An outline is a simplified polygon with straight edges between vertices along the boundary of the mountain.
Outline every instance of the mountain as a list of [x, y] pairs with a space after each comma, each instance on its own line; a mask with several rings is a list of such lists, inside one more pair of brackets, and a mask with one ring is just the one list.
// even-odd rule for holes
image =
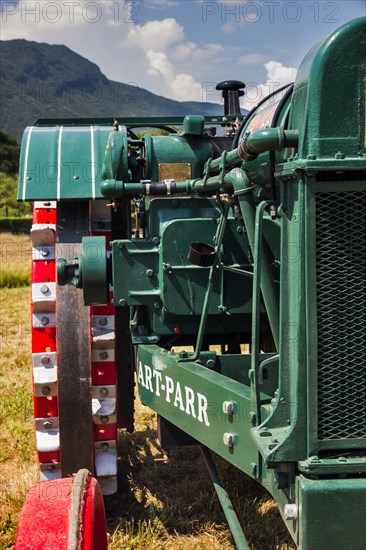
[[0, 127], [20, 139], [26, 126], [32, 124], [39, 118], [65, 118], [131, 116], [158, 116], [194, 114], [211, 115], [223, 114], [223, 106], [218, 104], [193, 102], [178, 102], [157, 95], [138, 87], [108, 80], [96, 65], [62, 45], [53, 45], [18, 39], [0, 42], [0, 65], [1, 69], [0, 82], [1, 95], [0, 118]]

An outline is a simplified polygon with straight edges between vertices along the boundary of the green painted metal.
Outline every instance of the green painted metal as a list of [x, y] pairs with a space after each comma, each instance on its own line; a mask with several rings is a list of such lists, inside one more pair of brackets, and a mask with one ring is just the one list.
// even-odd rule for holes
[[18, 200], [25, 200], [95, 199], [103, 197], [100, 192], [105, 150], [110, 128], [102, 126], [68, 127], [62, 125], [51, 127], [30, 127], [25, 130], [22, 142], [19, 176], [18, 195]]
[[224, 488], [222, 481], [209, 451], [206, 447], [201, 446], [200, 449], [214, 486], [221, 505], [230, 528], [238, 550], [249, 550], [249, 546], [247, 542], [228, 494]]
[[108, 285], [106, 247], [106, 238], [103, 236], [82, 237], [82, 250], [81, 255], [76, 257], [72, 260], [66, 260], [63, 258], [57, 259], [57, 281], [60, 286], [70, 284], [78, 288], [83, 288], [84, 305], [96, 305], [107, 304], [109, 292]]
[[365, 497], [366, 491], [366, 478], [342, 479], [309, 479], [300, 475], [297, 480], [297, 485], [299, 516], [299, 525], [297, 539], [298, 547], [304, 550], [311, 550], [315, 548], [325, 548], [335, 550], [343, 550], [347, 549], [364, 550], [366, 541], [366, 501]]
[[[34, 124], [34, 126], [47, 126], [45, 127], [62, 125], [77, 126], [88, 126], [92, 125], [103, 126], [110, 126], [112, 129], [116, 119], [120, 125], [124, 125], [130, 127], [139, 127], [144, 128], [158, 126], [168, 126], [172, 125], [183, 126], [185, 116], [179, 116], [147, 117], [135, 117], [115, 116], [117, 117], [74, 118], [56, 118], [38, 119]], [[238, 116], [227, 115], [223, 116], [218, 115], [206, 116], [204, 118], [206, 124], [214, 124], [227, 125], [244, 117]]]

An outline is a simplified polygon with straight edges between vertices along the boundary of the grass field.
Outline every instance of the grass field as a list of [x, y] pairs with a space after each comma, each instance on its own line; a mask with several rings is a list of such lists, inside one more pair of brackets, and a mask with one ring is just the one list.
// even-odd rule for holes
[[[230, 534], [198, 449], [188, 448], [172, 451], [168, 461], [158, 445], [155, 415], [137, 400], [136, 405], [136, 431], [132, 434], [120, 433], [119, 462], [120, 494], [106, 498], [110, 550], [134, 549], [143, 550], [228, 550], [234, 548]], [[4, 247], [2, 274], [6, 273], [7, 288], [0, 288], [1, 342], [0, 405], [0, 550], [13, 548], [19, 513], [27, 490], [38, 478], [32, 419], [29, 306], [30, 286], [23, 286], [29, 276], [30, 241], [28, 237], [2, 234], [1, 241]], [[294, 548], [274, 502], [265, 491], [234, 468], [214, 457], [253, 550], [290, 550]]]

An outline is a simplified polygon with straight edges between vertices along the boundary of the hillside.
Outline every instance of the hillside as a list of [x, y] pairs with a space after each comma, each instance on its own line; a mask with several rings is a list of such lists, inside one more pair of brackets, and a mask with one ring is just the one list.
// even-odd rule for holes
[[196, 114], [223, 114], [223, 106], [214, 103], [178, 102], [154, 94], [141, 88], [108, 80], [96, 65], [62, 45], [52, 45], [19, 39], [0, 42], [0, 59], [1, 73], [0, 77], [1, 95], [0, 118], [2, 129], [9, 132], [20, 140], [25, 127], [40, 118], [74, 117], [135, 116], [154, 116]]

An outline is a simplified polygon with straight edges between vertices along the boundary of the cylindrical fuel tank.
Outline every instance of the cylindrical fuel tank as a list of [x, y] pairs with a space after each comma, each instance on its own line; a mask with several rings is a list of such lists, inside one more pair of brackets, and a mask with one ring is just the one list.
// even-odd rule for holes
[[[292, 92], [294, 84], [290, 83], [271, 94], [262, 100], [255, 108], [251, 110], [243, 121], [238, 134], [238, 138], [234, 141], [233, 148], [235, 148], [245, 137], [249, 133], [267, 128], [276, 127], [281, 127], [287, 129]], [[268, 199], [272, 197], [272, 189], [274, 185], [274, 170], [276, 164], [283, 161], [285, 152], [287, 157], [291, 155], [291, 150], [287, 150], [278, 152], [266, 152], [262, 153], [254, 160], [249, 162], [245, 162], [245, 169], [254, 187], [255, 196], [260, 200]]]

